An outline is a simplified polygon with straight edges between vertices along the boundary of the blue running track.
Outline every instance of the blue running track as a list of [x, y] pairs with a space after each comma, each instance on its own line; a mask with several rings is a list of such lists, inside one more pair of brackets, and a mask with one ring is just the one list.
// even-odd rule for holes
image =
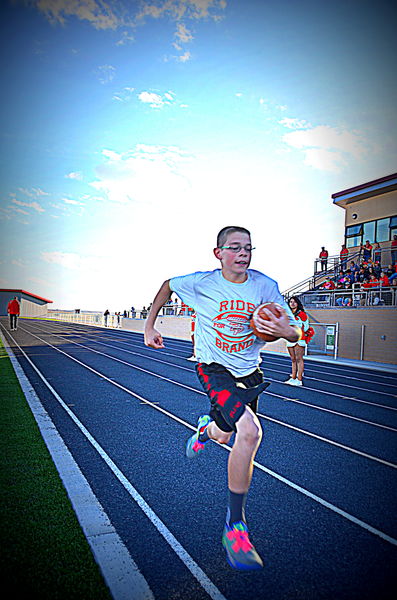
[[[247, 503], [247, 517], [253, 543], [266, 564], [263, 571], [252, 573], [237, 573], [227, 564], [221, 542], [227, 495], [227, 464], [229, 448], [210, 442], [198, 460], [185, 459], [185, 444], [201, 414], [207, 412], [208, 403], [194, 372], [194, 363], [185, 360], [191, 353], [191, 343], [167, 338], [165, 350], [157, 351], [144, 347], [142, 334], [48, 321], [21, 319], [16, 333], [1, 328], [14, 353], [45, 408], [157, 600], [299, 600], [380, 600], [395, 597], [397, 573], [397, 401], [397, 374], [317, 361], [306, 361], [304, 387], [299, 389], [282, 383], [289, 378], [290, 361], [286, 356], [263, 354], [262, 370], [272, 383], [260, 399], [259, 414], [263, 429], [263, 440], [256, 457], [253, 480]], [[95, 445], [87, 438], [86, 431], [95, 439]]]

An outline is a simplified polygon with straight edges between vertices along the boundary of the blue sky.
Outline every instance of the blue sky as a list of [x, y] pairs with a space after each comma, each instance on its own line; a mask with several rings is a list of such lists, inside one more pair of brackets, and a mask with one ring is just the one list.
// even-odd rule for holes
[[3, 109], [0, 116], [1, 162], [0, 226], [1, 230], [0, 287], [22, 288], [55, 301], [53, 307], [117, 311], [149, 304], [163, 280], [175, 275], [218, 267], [212, 252], [218, 229], [236, 223], [250, 228], [256, 249], [251, 265], [277, 279], [282, 290], [310, 275], [322, 244], [333, 254], [338, 253], [343, 239], [344, 211], [332, 204], [331, 194], [397, 171], [396, 92], [396, 17], [390, 2], [342, 1], [159, 0], [138, 2], [125, 0], [6, 0], [1, 6]]

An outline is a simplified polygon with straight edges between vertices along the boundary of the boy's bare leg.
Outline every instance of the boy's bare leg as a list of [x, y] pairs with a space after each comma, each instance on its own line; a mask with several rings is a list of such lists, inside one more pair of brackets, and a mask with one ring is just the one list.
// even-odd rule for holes
[[[238, 421], [236, 425], [237, 432], [234, 444], [229, 456], [228, 467], [228, 486], [231, 491], [237, 493], [244, 493], [248, 491], [251, 482], [253, 469], [253, 460], [260, 443], [262, 435], [261, 427], [258, 419], [250, 408], [246, 407], [245, 411]], [[233, 432], [229, 433], [224, 432], [212, 421], [208, 426], [207, 431], [210, 439], [223, 443], [227, 443], [230, 439]]]
[[253, 461], [262, 438], [262, 430], [258, 419], [250, 408], [246, 407], [245, 411], [236, 424], [237, 433], [233, 447], [229, 457], [228, 466], [228, 483], [230, 491], [240, 494], [246, 493], [250, 487], [253, 470]]

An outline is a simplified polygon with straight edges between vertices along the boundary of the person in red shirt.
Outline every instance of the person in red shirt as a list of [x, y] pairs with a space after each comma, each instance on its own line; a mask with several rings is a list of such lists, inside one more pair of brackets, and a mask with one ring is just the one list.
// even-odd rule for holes
[[347, 262], [348, 260], [348, 256], [349, 252], [345, 244], [342, 244], [342, 247], [340, 253], [340, 266], [343, 271], [346, 269]]
[[319, 257], [321, 260], [321, 271], [326, 270], [327, 270], [327, 266], [328, 252], [325, 248], [326, 247], [322, 247], [320, 252]]
[[382, 287], [389, 287], [390, 285], [389, 279], [386, 274], [382, 271], [380, 274], [379, 281], [380, 282]]
[[20, 314], [20, 305], [16, 296], [14, 299], [9, 302], [7, 307], [7, 311], [9, 315], [10, 319], [10, 327], [11, 331], [15, 331], [17, 328], [17, 318]]

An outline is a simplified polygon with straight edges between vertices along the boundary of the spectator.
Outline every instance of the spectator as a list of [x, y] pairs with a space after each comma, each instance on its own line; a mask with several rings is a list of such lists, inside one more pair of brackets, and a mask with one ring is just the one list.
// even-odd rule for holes
[[389, 281], [392, 285], [395, 285], [395, 281], [397, 284], [397, 262], [394, 266], [394, 273], [392, 269], [391, 268], [391, 273], [389, 276], [389, 268], [387, 272], [387, 273]]
[[382, 287], [389, 287], [390, 285], [389, 279], [386, 274], [382, 271], [381, 272], [379, 277], [379, 281]]
[[378, 242], [375, 243], [373, 254], [373, 261], [375, 265], [377, 265], [381, 266], [381, 255], [382, 253], [380, 245]]
[[17, 329], [17, 319], [20, 314], [20, 305], [16, 296], [13, 299], [9, 301], [7, 308], [7, 311], [9, 315], [10, 325], [10, 330], [12, 331], [16, 331]]
[[360, 270], [360, 266], [356, 263], [354, 262], [356, 261], [351, 261], [350, 264], [350, 270], [354, 273], [359, 271]]
[[349, 252], [345, 244], [342, 244], [342, 247], [340, 253], [340, 264], [341, 270], [345, 270], [347, 265], [348, 255]]
[[326, 270], [327, 270], [327, 266], [328, 252], [325, 248], [326, 247], [322, 247], [320, 252], [319, 257], [321, 261], [321, 271]]
[[115, 313], [117, 318], [117, 327], [120, 327], [120, 317], [121, 315], [120, 311]]
[[394, 265], [397, 263], [397, 235], [393, 235], [393, 239], [391, 243], [391, 260]]
[[336, 287], [334, 282], [331, 278], [327, 277], [325, 281], [320, 288], [320, 289], [331, 290], [335, 289], [335, 287]]
[[197, 361], [196, 355], [195, 352], [195, 338], [194, 334], [195, 330], [195, 325], [196, 315], [194, 311], [191, 317], [191, 339], [193, 347], [193, 350], [192, 355], [186, 360], [193, 361]]
[[131, 318], [135, 318], [136, 316], [136, 310], [133, 305], [131, 308]]
[[369, 241], [370, 240], [366, 240], [366, 242], [364, 246], [363, 244], [361, 248], [363, 252], [363, 262], [369, 263], [371, 261], [372, 251], [372, 246]]
[[107, 308], [104, 313], [104, 324], [106, 328], [108, 324], [108, 318], [110, 314], [109, 310]]

